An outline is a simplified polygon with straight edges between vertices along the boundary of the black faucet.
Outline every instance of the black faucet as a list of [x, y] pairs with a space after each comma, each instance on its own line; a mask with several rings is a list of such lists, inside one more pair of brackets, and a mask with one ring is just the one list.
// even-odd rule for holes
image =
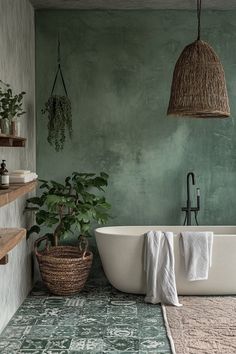
[[196, 224], [198, 225], [197, 214], [200, 209], [200, 190], [201, 189], [197, 188], [197, 207], [191, 207], [190, 188], [190, 176], [192, 180], [192, 184], [195, 185], [195, 176], [193, 172], [189, 172], [187, 175], [187, 205], [186, 207], [182, 207], [182, 212], [183, 210], [186, 214], [184, 222], [184, 226], [185, 225], [187, 221], [187, 225], [191, 225], [191, 213], [194, 212]]

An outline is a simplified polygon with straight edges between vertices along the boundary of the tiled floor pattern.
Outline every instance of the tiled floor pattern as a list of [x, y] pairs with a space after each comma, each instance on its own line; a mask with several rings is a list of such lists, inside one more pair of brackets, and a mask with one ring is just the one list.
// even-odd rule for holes
[[160, 306], [144, 304], [143, 296], [130, 295], [119, 292], [109, 285], [97, 286], [88, 283], [82, 293], [72, 297], [59, 297], [53, 296], [41, 289], [35, 289], [19, 309], [0, 336], [0, 354], [30, 353], [39, 354], [65, 354], [88, 353], [146, 353], [167, 354], [171, 353], [164, 325]]

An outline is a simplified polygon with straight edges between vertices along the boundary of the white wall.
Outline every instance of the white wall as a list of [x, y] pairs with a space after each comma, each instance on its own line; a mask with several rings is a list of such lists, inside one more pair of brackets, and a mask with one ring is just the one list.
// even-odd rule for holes
[[[0, 0], [0, 79], [10, 84], [16, 93], [22, 91], [26, 91], [25, 104], [26, 115], [22, 117], [22, 136], [27, 137], [27, 144], [25, 148], [18, 148], [0, 147], [0, 160], [6, 159], [8, 170], [21, 169], [29, 169], [34, 171], [36, 167], [36, 159], [35, 116], [35, 41], [34, 10], [28, 0]], [[31, 245], [23, 240], [9, 255], [9, 264], [5, 266], [0, 266], [0, 333], [26, 296], [32, 286], [31, 273]], [[0, 208], [0, 227], [25, 227], [29, 221], [23, 213], [26, 197], [23, 197], [18, 200], [6, 206]]]

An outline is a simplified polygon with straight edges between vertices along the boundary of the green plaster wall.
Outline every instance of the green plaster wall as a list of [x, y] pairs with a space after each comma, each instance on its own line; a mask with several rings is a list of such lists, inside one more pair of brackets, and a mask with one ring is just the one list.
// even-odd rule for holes
[[[37, 169], [41, 178], [60, 179], [73, 171], [105, 171], [111, 175], [107, 196], [113, 207], [112, 211], [114, 218], [110, 224], [128, 225], [133, 224], [181, 224], [184, 219], [180, 209], [186, 202], [186, 173], [192, 170], [196, 173], [197, 186], [201, 187], [202, 199], [202, 206], [199, 218], [200, 224], [236, 224], [236, 130], [234, 117], [236, 110], [236, 11], [205, 11], [202, 16], [203, 38], [211, 43], [220, 57], [225, 69], [232, 113], [231, 119], [199, 120], [167, 117], [166, 113], [174, 64], [185, 45], [195, 40], [196, 26], [195, 11], [149, 11], [39, 11], [36, 15], [37, 127]], [[41, 109], [49, 95], [56, 69], [57, 32], [61, 35], [64, 72], [73, 107], [73, 122], [74, 132], [73, 139], [67, 143], [63, 152], [57, 154], [47, 143], [47, 121], [41, 114]]]

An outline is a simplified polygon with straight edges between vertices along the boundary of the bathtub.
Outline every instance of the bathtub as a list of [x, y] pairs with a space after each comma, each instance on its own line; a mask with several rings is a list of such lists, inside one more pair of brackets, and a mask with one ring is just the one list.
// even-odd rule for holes
[[[123, 292], [141, 294], [145, 294], [145, 276], [143, 268], [144, 233], [150, 230], [172, 231], [174, 235], [175, 269], [178, 295], [229, 295], [236, 294], [236, 226], [116, 226], [114, 227], [103, 227], [95, 230], [95, 235], [98, 248], [105, 274], [112, 285], [117, 289]], [[214, 237], [212, 266], [209, 272], [209, 276], [208, 280], [192, 282], [187, 281], [185, 277], [183, 258], [180, 252], [179, 243], [180, 231], [214, 231]]]

